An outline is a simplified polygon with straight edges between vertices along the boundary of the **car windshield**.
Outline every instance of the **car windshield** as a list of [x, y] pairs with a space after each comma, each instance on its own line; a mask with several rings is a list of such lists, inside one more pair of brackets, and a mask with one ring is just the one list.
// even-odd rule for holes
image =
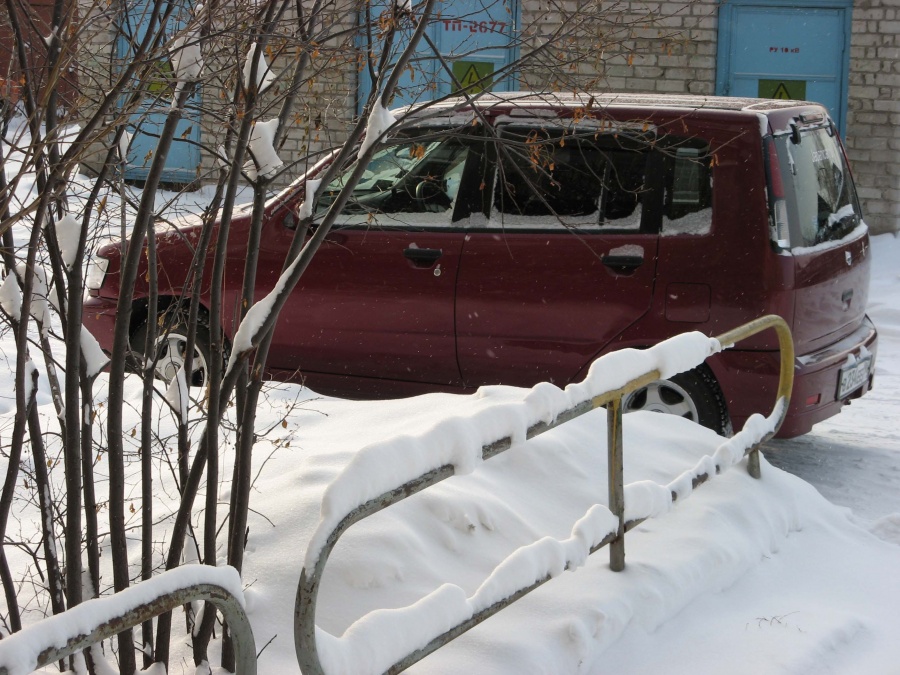
[[859, 225], [862, 219], [850, 173], [837, 137], [830, 126], [800, 133], [796, 144], [789, 133], [775, 139], [780, 164], [785, 184], [791, 227], [791, 241], [796, 246], [812, 246], [823, 242], [841, 239]]
[[[466, 147], [459, 139], [451, 137], [435, 139], [432, 131], [427, 137], [398, 139], [395, 143], [376, 152], [343, 209], [343, 213], [358, 213], [446, 211], [453, 205], [458, 191], [467, 154]], [[355, 169], [355, 162], [345, 169], [320, 192], [318, 212], [322, 213], [333, 203]]]

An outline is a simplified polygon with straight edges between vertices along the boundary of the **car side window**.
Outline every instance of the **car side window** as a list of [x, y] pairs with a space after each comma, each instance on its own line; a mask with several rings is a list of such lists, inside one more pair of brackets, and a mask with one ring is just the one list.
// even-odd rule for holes
[[[346, 216], [363, 215], [370, 221], [384, 215], [387, 220], [400, 214], [443, 214], [440, 218], [424, 220], [449, 223], [462, 180], [462, 176], [468, 154], [468, 146], [458, 138], [448, 137], [435, 140], [433, 133], [427, 138], [402, 139], [376, 152], [341, 213]], [[318, 206], [320, 214], [325, 212], [340, 192], [356, 165], [352, 165], [343, 171], [322, 191]]]
[[682, 234], [697, 235], [709, 233], [712, 224], [713, 186], [712, 163], [708, 145], [695, 139], [687, 140], [680, 140], [669, 138], [666, 146], [660, 149], [665, 158], [665, 193], [663, 209], [662, 232], [663, 236]]
[[492, 223], [508, 227], [524, 227], [533, 228], [564, 227], [587, 231], [624, 230], [640, 230], [642, 224], [643, 202], [647, 193], [646, 180], [648, 145], [607, 134], [564, 134], [562, 130], [532, 129], [505, 129], [498, 150], [497, 173], [491, 219]]

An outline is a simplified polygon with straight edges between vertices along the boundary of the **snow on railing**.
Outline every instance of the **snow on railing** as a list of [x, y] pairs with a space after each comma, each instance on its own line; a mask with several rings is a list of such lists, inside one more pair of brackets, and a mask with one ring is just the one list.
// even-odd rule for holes
[[108, 597], [89, 600], [62, 613], [48, 618], [0, 640], [0, 675], [26, 675], [44, 666], [57, 662], [128, 629], [185, 604], [199, 600], [211, 601], [223, 614], [235, 644], [237, 675], [255, 675], [257, 671], [254, 636], [245, 611], [240, 575], [233, 567], [215, 567], [203, 565], [186, 565], [168, 571]]
[[[786, 415], [793, 382], [793, 344], [789, 328], [779, 316], [765, 316], [713, 339], [696, 332], [677, 336], [646, 350], [622, 350], [602, 357], [593, 364], [585, 380], [562, 390], [546, 382], [533, 387], [521, 401], [492, 406], [471, 417], [446, 419], [421, 436], [396, 438], [364, 447], [325, 492], [321, 509], [321, 519], [307, 550], [295, 603], [295, 650], [304, 675], [396, 673], [408, 667], [565, 570], [583, 565], [590, 554], [609, 544], [611, 569], [624, 570], [624, 534], [644, 520], [667, 512], [676, 501], [688, 497], [694, 488], [748, 456], [748, 472], [757, 479], [760, 475], [758, 446], [775, 435]], [[603, 405], [607, 408], [609, 506], [595, 505], [573, 526], [570, 538], [559, 540], [547, 537], [515, 551], [503, 561], [469, 598], [460, 587], [447, 583], [409, 607], [371, 612], [357, 621], [339, 638], [315, 626], [317, 592], [329, 555], [341, 535], [354, 523], [454, 475], [471, 472], [484, 460]], [[710, 356], [770, 327], [777, 332], [781, 354], [779, 383], [775, 406], [769, 416], [753, 415], [741, 431], [665, 487], [646, 480], [623, 486], [622, 399], [629, 393], [699, 365]], [[404, 640], [383, 641], [386, 630]]]

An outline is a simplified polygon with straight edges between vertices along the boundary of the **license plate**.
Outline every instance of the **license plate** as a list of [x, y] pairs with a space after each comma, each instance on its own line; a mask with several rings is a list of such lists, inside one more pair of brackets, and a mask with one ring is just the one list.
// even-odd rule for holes
[[872, 362], [871, 356], [868, 356], [842, 368], [840, 374], [837, 399], [841, 400], [860, 387], [868, 380]]

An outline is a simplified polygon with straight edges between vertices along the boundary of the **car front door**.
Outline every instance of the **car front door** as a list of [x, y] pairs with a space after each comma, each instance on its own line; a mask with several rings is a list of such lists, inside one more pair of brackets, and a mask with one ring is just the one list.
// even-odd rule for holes
[[650, 144], [594, 133], [567, 135], [560, 130], [510, 127], [503, 131], [497, 154], [495, 187], [488, 220], [467, 230], [459, 276], [456, 307], [459, 363], [466, 386], [500, 383], [527, 386], [546, 380], [564, 386], [626, 329], [649, 310], [653, 288], [661, 200], [650, 184], [651, 165], [660, 158], [648, 149]]
[[[430, 136], [431, 140], [408, 138], [378, 152], [280, 316], [269, 361], [271, 368], [382, 380], [394, 380], [452, 386], [462, 383], [457, 362], [454, 323], [454, 288], [462, 246], [463, 232], [453, 226], [458, 195], [469, 147], [459, 139]], [[320, 191], [320, 213], [324, 213], [341, 188], [349, 169]], [[358, 391], [365, 395], [379, 395], [377, 381], [359, 380]], [[274, 240], [267, 245], [285, 246], [285, 240]]]

